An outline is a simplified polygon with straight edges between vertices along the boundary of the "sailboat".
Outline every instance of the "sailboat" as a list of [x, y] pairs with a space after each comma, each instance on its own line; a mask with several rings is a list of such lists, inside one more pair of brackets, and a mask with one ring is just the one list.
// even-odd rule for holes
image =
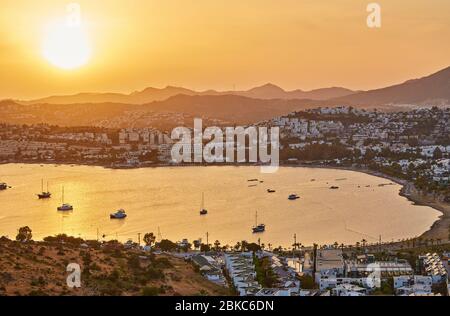
[[258, 224], [257, 216], [257, 212], [256, 211], [255, 218], [255, 225], [252, 229], [253, 233], [260, 233], [265, 231], [265, 224]]
[[0, 183], [0, 191], [5, 190], [9, 187], [8, 186], [6, 183]]
[[37, 194], [39, 199], [47, 199], [51, 198], [51, 193], [49, 192], [48, 185], [48, 181], [47, 184], [47, 190], [48, 191], [44, 192], [43, 185], [43, 180], [42, 178], [41, 185], [41, 193], [39, 194]]
[[57, 208], [58, 211], [71, 211], [73, 210], [73, 206], [69, 204], [64, 203], [64, 187], [62, 187], [62, 205], [58, 207]]
[[204, 208], [204, 193], [202, 193], [202, 202], [201, 206], [200, 215], [205, 215], [209, 212]]

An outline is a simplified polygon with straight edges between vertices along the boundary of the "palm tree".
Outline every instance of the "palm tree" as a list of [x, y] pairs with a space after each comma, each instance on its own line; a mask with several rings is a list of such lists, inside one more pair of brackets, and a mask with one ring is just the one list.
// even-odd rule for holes
[[336, 241], [335, 243], [334, 241], [333, 247], [334, 245], [334, 249], [337, 249], [339, 245], [340, 244]]
[[219, 250], [220, 242], [221, 241], [217, 240], [214, 242], [214, 245], [217, 252]]
[[272, 249], [272, 245], [273, 244], [269, 243], [268, 244], [269, 251], [273, 250]]
[[361, 241], [363, 248], [367, 247], [366, 246], [367, 240], [363, 238]]
[[239, 241], [235, 244], [234, 248], [237, 252], [241, 247], [241, 244]]

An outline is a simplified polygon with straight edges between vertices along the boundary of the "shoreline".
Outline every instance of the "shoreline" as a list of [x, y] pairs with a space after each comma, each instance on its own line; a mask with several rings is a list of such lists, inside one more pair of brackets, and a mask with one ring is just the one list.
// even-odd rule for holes
[[[403, 186], [400, 190], [399, 195], [411, 201], [414, 205], [431, 207], [441, 213], [440, 217], [427, 230], [416, 238], [449, 241], [450, 213], [450, 205], [441, 201], [433, 195], [420, 193], [411, 182], [365, 168], [338, 166], [332, 166], [316, 164], [281, 164], [280, 167], [293, 167], [329, 169], [359, 172], [389, 180]], [[58, 163], [54, 162], [0, 162], [0, 165], [13, 164], [24, 164], [64, 166], [83, 166], [100, 167], [113, 170], [123, 170], [147, 168], [180, 167], [195, 167], [218, 166], [232, 166], [237, 167], [241, 166], [248, 167], [259, 167], [262, 165], [254, 164], [244, 165], [240, 164], [158, 164], [134, 167], [114, 167], [103, 164], [71, 162]]]
[[414, 184], [408, 181], [365, 168], [332, 166], [300, 164], [297, 167], [331, 169], [340, 170], [344, 170], [364, 173], [369, 175], [383, 178], [396, 183], [402, 186], [399, 193], [400, 196], [404, 197], [413, 203], [413, 205], [430, 207], [440, 212], [441, 214], [437, 220], [430, 226], [431, 227], [416, 238], [440, 240], [444, 242], [449, 240], [450, 214], [450, 204], [445, 203], [440, 201], [435, 197], [431, 195], [421, 193], [415, 188]]

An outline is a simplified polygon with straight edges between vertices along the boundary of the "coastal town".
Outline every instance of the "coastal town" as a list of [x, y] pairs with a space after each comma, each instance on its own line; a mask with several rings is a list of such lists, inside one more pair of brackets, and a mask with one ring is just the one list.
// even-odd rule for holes
[[[84, 295], [88, 293], [96, 295], [221, 295], [264, 297], [281, 296], [305, 297], [312, 296], [449, 296], [450, 244], [442, 242], [431, 243], [421, 239], [398, 243], [369, 243], [364, 240], [353, 245], [315, 245], [307, 247], [296, 241], [290, 248], [272, 248], [270, 244], [239, 242], [232, 246], [222, 244], [217, 240], [211, 243], [195, 240], [191, 243], [186, 239], [176, 242], [165, 239], [158, 240], [154, 233], [144, 234], [143, 243], [130, 240], [126, 242], [89, 240], [62, 235], [47, 237], [42, 241], [32, 241], [32, 230], [28, 227], [21, 227], [14, 241], [4, 237], [0, 238], [1, 265], [0, 293], [4, 295], [15, 293], [21, 295]], [[82, 266], [81, 285], [77, 287], [67, 288], [63, 281], [64, 273], [68, 260]], [[8, 260], [15, 253], [17, 263], [22, 266], [19, 270], [7, 264]], [[55, 278], [49, 277], [45, 273], [56, 274]]]
[[[109, 293], [104, 287], [88, 290], [103, 295], [131, 294], [150, 295], [178, 294], [174, 288], [178, 278], [170, 271], [176, 264], [169, 260], [186, 263], [189, 270], [203, 280], [197, 292], [182, 292], [187, 295], [292, 296], [358, 296], [381, 295], [416, 296], [444, 296], [449, 294], [450, 224], [449, 216], [450, 192], [449, 188], [450, 166], [450, 109], [433, 107], [399, 112], [385, 112], [347, 107], [327, 108], [323, 107], [297, 112], [256, 123], [256, 127], [280, 127], [280, 162], [282, 166], [306, 166], [351, 169], [381, 176], [403, 185], [401, 194], [419, 203], [424, 203], [443, 212], [443, 216], [431, 230], [418, 237], [389, 242], [382, 241], [370, 243], [364, 239], [354, 245], [336, 244], [307, 246], [295, 241], [291, 247], [285, 248], [243, 241], [233, 246], [223, 245], [218, 240], [213, 243], [184, 239], [180, 241], [159, 240], [151, 233], [144, 239], [145, 245], [131, 240], [123, 244], [115, 240], [90, 241], [61, 235], [38, 241], [31, 241], [31, 229], [29, 237], [19, 234], [16, 241], [3, 237], [1, 243], [5, 245], [18, 244], [31, 251], [37, 247], [69, 247], [72, 252], [93, 253], [92, 257], [101, 257], [98, 252], [114, 252], [133, 261], [135, 267], [128, 272], [132, 275], [142, 273], [151, 275], [137, 289], [120, 288], [120, 274], [110, 267], [102, 273], [115, 273], [107, 287], [114, 287]], [[0, 164], [15, 163], [93, 165], [109, 168], [134, 168], [174, 166], [170, 153], [173, 143], [170, 132], [153, 128], [60, 127], [43, 124], [31, 125], [0, 124]], [[16, 289], [19, 282], [8, 272], [4, 272], [0, 280], [0, 291], [6, 295], [16, 291], [22, 295], [43, 293], [41, 284], [34, 278], [30, 279], [31, 293]], [[155, 262], [155, 257], [168, 259], [155, 272], [150, 263]], [[90, 282], [95, 285], [91, 264], [97, 268], [93, 260], [87, 260]], [[59, 291], [52, 289], [59, 294], [77, 294], [69, 290]], [[9, 189], [6, 183], [1, 183], [0, 190]], [[169, 287], [164, 280], [171, 280]]]
[[[410, 181], [419, 189], [439, 194], [446, 201], [450, 201], [450, 192], [448, 188], [450, 173], [450, 127], [447, 123], [450, 119], [450, 108], [424, 108], [402, 112], [386, 112], [372, 111], [347, 107], [319, 108], [296, 112], [267, 121], [257, 123], [256, 125], [270, 127], [276, 126], [280, 128], [280, 163], [284, 165], [307, 164], [330, 166], [351, 167], [376, 171], [386, 175]], [[134, 128], [112, 129], [100, 127], [60, 127], [41, 124], [37, 125], [18, 125], [0, 124], [0, 163], [12, 162], [98, 165], [115, 168], [136, 168], [149, 166], [174, 165], [171, 156], [171, 149], [174, 142], [169, 131], [164, 131], [153, 128]], [[192, 130], [192, 126], [186, 127]]]

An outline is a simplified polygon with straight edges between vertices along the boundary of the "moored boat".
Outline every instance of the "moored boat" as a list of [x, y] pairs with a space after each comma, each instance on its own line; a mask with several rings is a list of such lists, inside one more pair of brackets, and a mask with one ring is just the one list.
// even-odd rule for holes
[[201, 214], [199, 215], [205, 215], [209, 212], [204, 208], [204, 193], [202, 193], [202, 200], [201, 209], [199, 213]]
[[64, 203], [64, 187], [62, 187], [62, 205], [58, 207], [57, 208], [58, 211], [72, 211], [74, 209], [73, 206], [67, 203]]
[[60, 211], [71, 211], [73, 210], [73, 206], [69, 204], [63, 203], [65, 204], [60, 205], [62, 206], [57, 207], [57, 210]]
[[255, 218], [255, 226], [252, 227], [252, 232], [255, 233], [260, 233], [265, 231], [265, 224], [258, 224], [257, 217], [257, 213], [256, 211]]
[[125, 211], [126, 210], [120, 209], [118, 210], [114, 213], [110, 214], [110, 218], [113, 219], [123, 219], [127, 217], [127, 215]]
[[301, 198], [296, 194], [290, 194], [288, 197], [289, 200], [295, 200]]
[[47, 199], [51, 198], [51, 193], [49, 192], [48, 185], [48, 181], [47, 184], [47, 191], [44, 191], [43, 186], [43, 179], [41, 182], [41, 193], [37, 194], [38, 198], [41, 199]]

